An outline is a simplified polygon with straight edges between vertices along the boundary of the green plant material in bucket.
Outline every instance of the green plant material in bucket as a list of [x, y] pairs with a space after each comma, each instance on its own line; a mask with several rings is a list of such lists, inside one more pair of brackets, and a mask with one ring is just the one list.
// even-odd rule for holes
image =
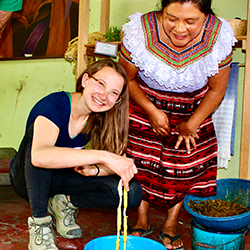
[[233, 216], [245, 213], [249, 211], [250, 211], [250, 206], [246, 207], [242, 205], [235, 202], [236, 201], [241, 198], [239, 197], [229, 202], [228, 201], [224, 201], [220, 199], [205, 200], [203, 201], [195, 200], [189, 201], [189, 207], [195, 212], [205, 216], [216, 217], [226, 217]]

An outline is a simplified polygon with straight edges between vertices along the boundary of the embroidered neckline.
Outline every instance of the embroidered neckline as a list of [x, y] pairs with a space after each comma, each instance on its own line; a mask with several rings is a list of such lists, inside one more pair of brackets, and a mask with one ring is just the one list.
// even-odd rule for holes
[[[154, 11], [141, 16], [141, 21], [143, 29], [145, 41], [145, 46], [148, 51], [153, 55], [168, 65], [172, 68], [176, 70], [182, 70], [189, 65], [193, 63], [211, 52], [216, 41], [218, 37], [222, 24], [220, 20], [212, 15], [209, 15], [206, 21], [204, 28], [203, 34], [200, 41], [187, 48], [182, 51], [178, 52], [172, 49], [166, 44], [160, 40], [159, 34], [158, 23], [156, 13], [158, 12]], [[167, 53], [168, 57], [165, 57]]]
[[[166, 45], [158, 42], [150, 44], [155, 37], [155, 33], [159, 32], [151, 24], [151, 29], [144, 29], [150, 25], [149, 18], [155, 23], [154, 13], [143, 14], [138, 12], [130, 16], [131, 21], [123, 25], [124, 34], [123, 45], [130, 54], [129, 55], [132, 63], [139, 68], [139, 75], [151, 88], [170, 91], [181, 92], [191, 92], [201, 88], [206, 84], [208, 78], [218, 73], [219, 69], [219, 64], [232, 54], [232, 47], [237, 40], [235, 39], [233, 31], [229, 23], [222, 18], [213, 17], [213, 15], [209, 16], [201, 40], [194, 45], [194, 51], [190, 61], [187, 61], [182, 65], [175, 64], [175, 69], [172, 62], [170, 65], [169, 60], [176, 59], [176, 63], [179, 56], [183, 56], [183, 54], [188, 53], [188, 48], [181, 52], [177, 52], [169, 49]], [[186, 65], [188, 65], [187, 70], [183, 71]], [[149, 22], [148, 26], [142, 22]], [[176, 71], [180, 69], [178, 73]]]

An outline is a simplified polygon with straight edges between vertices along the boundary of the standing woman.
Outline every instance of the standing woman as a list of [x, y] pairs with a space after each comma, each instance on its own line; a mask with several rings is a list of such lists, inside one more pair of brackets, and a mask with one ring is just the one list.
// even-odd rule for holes
[[130, 104], [130, 126], [128, 143], [127, 156], [133, 158], [138, 170], [136, 178], [141, 183], [143, 190], [143, 199], [139, 207], [137, 219], [130, 229], [131, 235], [144, 236], [153, 232], [149, 219], [149, 204], [152, 203], [167, 208], [167, 217], [159, 236], [167, 249], [184, 249], [183, 243], [178, 233], [178, 218], [183, 202], [184, 196], [190, 194], [206, 196], [214, 195], [216, 191], [217, 159], [217, 142], [212, 119], [212, 114], [223, 99], [227, 86], [232, 58], [232, 47], [236, 40], [229, 24], [225, 20], [215, 17], [211, 8], [211, 0], [161, 0], [162, 7], [160, 11], [154, 11], [146, 14], [136, 13], [130, 16], [131, 21], [124, 25], [124, 37], [121, 52], [120, 62], [126, 70], [129, 78]]
[[[123, 156], [127, 147], [128, 125], [129, 121], [128, 112], [129, 101], [127, 83], [127, 76], [125, 70], [117, 63], [108, 58], [94, 63], [85, 70], [78, 80], [76, 86], [76, 92], [72, 93], [62, 91], [53, 93], [43, 98], [34, 106], [29, 115], [26, 127], [26, 132], [19, 149], [10, 169], [10, 175], [13, 186], [20, 192], [29, 198], [32, 216], [28, 220], [30, 238], [29, 243], [29, 250], [57, 249], [52, 227], [52, 217], [47, 215], [47, 211], [56, 219], [56, 228], [59, 235], [69, 239], [81, 237], [82, 231], [75, 221], [75, 214], [79, 207], [92, 207], [108, 209], [116, 209], [119, 203], [117, 188], [120, 176], [126, 189], [129, 189], [128, 198], [128, 207], [134, 207], [140, 204], [142, 193], [140, 184], [132, 179], [137, 170], [132, 160]], [[84, 149], [89, 141], [92, 149]]]

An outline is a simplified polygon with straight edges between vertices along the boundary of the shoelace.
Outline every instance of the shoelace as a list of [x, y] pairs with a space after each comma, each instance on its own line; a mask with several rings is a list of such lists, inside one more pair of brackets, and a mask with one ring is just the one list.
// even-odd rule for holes
[[[67, 213], [65, 217], [64, 218], [63, 222], [65, 226], [73, 225], [75, 222], [75, 217], [78, 210], [78, 208], [75, 209], [69, 206], [68, 203], [70, 202], [65, 203], [67, 202], [62, 201], [62, 202], [65, 207], [62, 211]], [[68, 224], [67, 222], [68, 220]]]
[[[38, 227], [35, 231], [35, 235], [36, 235], [34, 240], [36, 245], [38, 245], [38, 246], [44, 243], [44, 244], [46, 247], [46, 248], [51, 246], [53, 242], [50, 241], [53, 236], [52, 222], [48, 222], [50, 223], [45, 223], [39, 224], [33, 223], [30, 225], [37, 227]], [[48, 233], [44, 233], [44, 229], [46, 228], [49, 228], [50, 231]]]

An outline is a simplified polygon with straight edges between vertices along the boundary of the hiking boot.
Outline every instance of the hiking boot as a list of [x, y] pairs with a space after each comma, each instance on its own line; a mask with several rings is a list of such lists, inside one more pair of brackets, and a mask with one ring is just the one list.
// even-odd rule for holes
[[30, 217], [28, 218], [29, 234], [30, 235], [28, 247], [29, 250], [59, 250], [56, 246], [56, 241], [54, 233], [52, 226], [52, 220], [51, 216], [45, 216], [47, 217], [38, 218]]
[[72, 239], [81, 237], [82, 233], [81, 229], [75, 222], [78, 212], [78, 208], [74, 206], [71, 202], [68, 201], [66, 196], [61, 194], [59, 194], [49, 199], [48, 206], [48, 212], [55, 218], [56, 222], [56, 228], [59, 235], [65, 238]]

